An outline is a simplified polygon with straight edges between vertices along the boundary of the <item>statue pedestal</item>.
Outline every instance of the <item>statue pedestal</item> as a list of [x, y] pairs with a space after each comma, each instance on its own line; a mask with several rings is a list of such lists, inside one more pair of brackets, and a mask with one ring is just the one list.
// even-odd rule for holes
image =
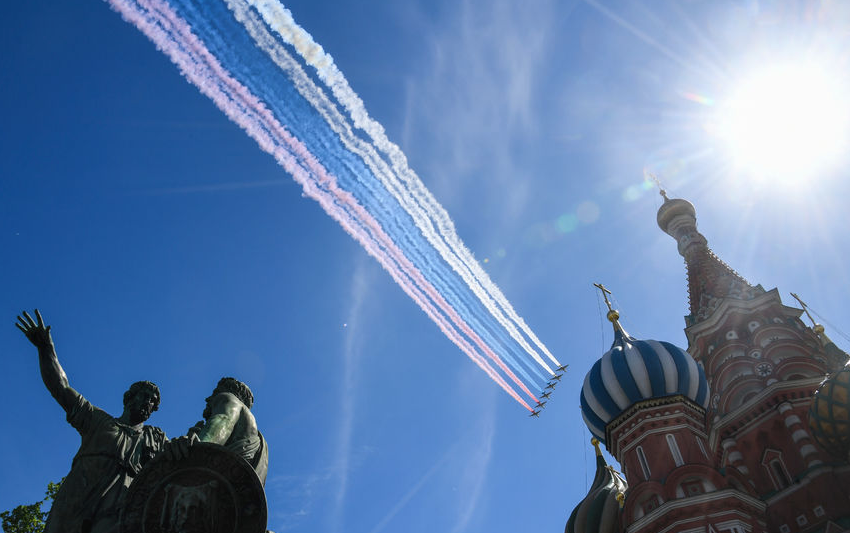
[[161, 454], [146, 465], [131, 484], [121, 516], [120, 533], [266, 533], [267, 511], [264, 489], [254, 470], [243, 458], [219, 445], [207, 443], [197, 443], [190, 447], [188, 457], [178, 461], [171, 461]]

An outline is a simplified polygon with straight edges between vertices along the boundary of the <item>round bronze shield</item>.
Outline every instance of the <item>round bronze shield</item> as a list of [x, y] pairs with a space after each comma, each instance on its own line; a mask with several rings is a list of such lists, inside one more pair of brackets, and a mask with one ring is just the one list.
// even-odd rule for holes
[[207, 443], [197, 443], [190, 447], [188, 457], [178, 461], [170, 461], [162, 454], [149, 462], [131, 484], [121, 516], [120, 533], [265, 533], [267, 523], [267, 511], [264, 489], [252, 467], [241, 457], [219, 445]]

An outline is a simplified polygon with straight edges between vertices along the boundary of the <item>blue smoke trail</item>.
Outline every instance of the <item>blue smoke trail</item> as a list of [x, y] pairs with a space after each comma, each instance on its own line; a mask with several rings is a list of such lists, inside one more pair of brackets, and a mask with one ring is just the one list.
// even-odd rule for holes
[[[534, 394], [507, 369], [502, 359], [531, 385], [539, 389], [538, 381], [545, 381], [534, 361], [551, 373], [551, 371], [514, 327], [514, 323], [553, 360], [557, 362], [548, 352], [513, 311], [499, 291], [495, 298], [489, 278], [483, 281], [480, 276], [470, 282], [469, 273], [481, 268], [477, 263], [458, 266], [455, 255], [445, 253], [445, 241], [456, 240], [450, 220], [440, 211], [424, 202], [412, 208], [404, 202], [420, 184], [403, 183], [394, 174], [400, 162], [384, 149], [382, 153], [352, 131], [351, 126], [324, 95], [306, 75], [300, 79], [292, 73], [304, 72], [298, 64], [282, 70], [279, 63], [286, 60], [286, 49], [278, 48], [276, 57], [269, 57], [275, 48], [268, 44], [259, 47], [256, 15], [239, 0], [192, 2], [188, 0], [172, 0], [168, 4], [185, 20], [215, 58], [289, 130], [338, 182], [379, 224], [402, 253], [424, 275], [426, 286], [433, 286], [439, 294], [427, 296], [435, 303], [445, 300], [451, 308], [442, 312], [459, 314], [458, 327], [513, 380], [534, 399]], [[169, 28], [174, 49], [188, 46], [177, 28]], [[415, 194], [435, 202], [427, 191], [416, 190]], [[432, 232], [423, 225], [423, 220], [438, 227]], [[255, 121], [251, 127], [264, 128], [262, 121]], [[131, 2], [112, 0], [113, 5], [123, 5]], [[472, 357], [461, 341], [453, 340]], [[354, 116], [355, 123], [365, 120], [362, 116]], [[501, 311], [508, 314], [513, 322], [507, 321]], [[482, 286], [491, 292], [482, 296]], [[246, 107], [243, 111], [248, 114], [256, 113]], [[447, 223], [452, 235], [445, 235]], [[420, 306], [429, 304], [417, 299]], [[383, 263], [391, 274], [395, 271]], [[525, 368], [532, 369], [533, 378]]]

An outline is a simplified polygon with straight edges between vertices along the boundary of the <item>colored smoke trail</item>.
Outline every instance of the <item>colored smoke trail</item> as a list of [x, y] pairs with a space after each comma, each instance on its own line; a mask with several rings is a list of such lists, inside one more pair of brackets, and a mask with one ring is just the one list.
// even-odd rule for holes
[[[257, 80], [235, 71], [232, 50], [210, 48], [209, 43], [230, 46], [238, 36], [217, 35], [218, 28], [202, 18], [192, 28], [208, 39], [207, 44], [194, 33], [184, 16], [203, 17], [214, 3], [183, 6], [184, 0], [171, 0], [186, 13], [179, 13], [163, 0], [108, 0], [110, 5], [144, 33], [180, 68], [181, 72], [290, 173], [309, 195], [376, 259], [394, 280], [458, 347], [526, 409], [533, 410], [485, 357], [536, 403], [535, 396], [502, 360], [501, 356], [530, 383], [535, 383], [521, 367], [529, 359], [516, 360], [506, 339], [514, 339], [527, 354], [551, 372], [521, 335], [515, 334], [514, 322], [526, 332], [527, 328], [521, 318], [510, 322], [499, 309], [509, 309], [515, 315], [509, 305], [500, 307], [482, 290], [491, 280], [457, 278], [440, 261], [441, 256], [456, 273], [482, 271], [475, 261], [460, 264], [443, 240], [460, 242], [450, 225], [451, 234], [446, 238], [445, 226], [452, 223], [415, 175], [417, 192], [412, 194], [410, 182], [397, 179], [398, 160], [390, 167], [374, 146], [353, 134], [351, 127], [336, 107], [302, 70], [299, 64], [276, 43], [242, 0], [227, 0], [227, 4], [248, 31], [255, 44], [272, 57], [302, 97], [328, 126], [339, 148], [312, 123], [302, 125], [294, 104], [274, 92], [268, 80]], [[423, 193], [440, 209], [438, 213], [426, 212], [420, 203]], [[482, 311], [488, 311], [504, 329], [490, 325]], [[397, 147], [393, 146], [397, 153], [389, 155], [407, 164]], [[300, 126], [305, 131], [301, 139], [294, 134]], [[230, 68], [223, 65], [220, 57], [231, 60]], [[529, 331], [525, 334], [536, 343], [541, 344]], [[358, 164], [366, 170], [360, 175], [356, 170]], [[439, 232], [430, 226], [436, 220]], [[423, 227], [421, 234], [410, 228]], [[468, 294], [471, 289], [480, 302]], [[400, 205], [404, 210], [386, 206]], [[505, 299], [499, 291], [496, 299]]]
[[[250, 8], [249, 4], [243, 0], [224, 0], [228, 7], [258, 46], [267, 53], [279, 68], [286, 73], [301, 96], [305, 98], [318, 112], [339, 138], [347, 150], [361, 158], [372, 172], [408, 212], [412, 210], [421, 212], [420, 207], [406, 199], [405, 191], [373, 146], [354, 134], [351, 127], [335, 106], [289, 54], [285, 48], [277, 42]], [[455, 286], [451, 285], [452, 278], [435, 274], [437, 284], [448, 282], [449, 286], [442, 288], [441, 293], [450, 293], [456, 301], [453, 307], [458, 308], [466, 322], [477, 322], [477, 315], [469, 310], [469, 302], [465, 297], [467, 285], [459, 282]], [[523, 366], [512, 357], [509, 351], [504, 356], [512, 367], [520, 373], [528, 382], [534, 382]], [[432, 227], [419, 224], [430, 243], [439, 245], [442, 241], [435, 241], [436, 236]], [[416, 263], [424, 270], [431, 268], [431, 262], [426, 256]], [[491, 345], [498, 342], [493, 335], [485, 334], [491, 340], [487, 343]], [[536, 369], [532, 367], [539, 380], [546, 380]], [[423, 213], [418, 213], [416, 219], [425, 219]], [[497, 360], [497, 364], [504, 370], [502, 363]], [[534, 351], [526, 344], [527, 350]], [[479, 328], [487, 328], [482, 323]]]
[[[522, 336], [514, 324], [555, 364], [561, 365], [520, 317], [458, 237], [451, 219], [413, 171], [408, 167], [406, 158], [397, 145], [389, 141], [382, 126], [370, 118], [362, 101], [350, 87], [346, 79], [334, 64], [332, 57], [323, 50], [304, 29], [297, 25], [290, 12], [275, 0], [246, 0], [259, 12], [269, 26], [279, 34], [284, 41], [294, 47], [307, 63], [314, 67], [320, 79], [325, 83], [351, 116], [355, 125], [369, 135], [377, 148], [384, 152], [391, 162], [396, 175], [403, 182], [402, 191], [412, 197], [411, 201], [416, 202], [421, 209], [401, 200], [412, 214], [418, 211], [421, 217], [414, 217], [420, 229], [434, 247], [438, 249], [443, 257], [464, 280], [472, 291], [484, 303], [488, 310], [534, 360], [550, 373], [554, 373]], [[432, 231], [432, 224], [436, 224], [439, 231], [436, 237]]]

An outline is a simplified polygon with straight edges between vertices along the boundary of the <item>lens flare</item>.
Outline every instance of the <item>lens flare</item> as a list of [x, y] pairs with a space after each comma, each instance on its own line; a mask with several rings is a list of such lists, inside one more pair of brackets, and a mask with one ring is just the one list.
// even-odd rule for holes
[[836, 163], [848, 141], [848, 121], [850, 109], [839, 79], [823, 68], [810, 64], [801, 63], [775, 66], [756, 72], [743, 80], [723, 107], [719, 133], [727, 143], [735, 164], [753, 173], [755, 177], [780, 179], [794, 176], [802, 178], [816, 173]]

